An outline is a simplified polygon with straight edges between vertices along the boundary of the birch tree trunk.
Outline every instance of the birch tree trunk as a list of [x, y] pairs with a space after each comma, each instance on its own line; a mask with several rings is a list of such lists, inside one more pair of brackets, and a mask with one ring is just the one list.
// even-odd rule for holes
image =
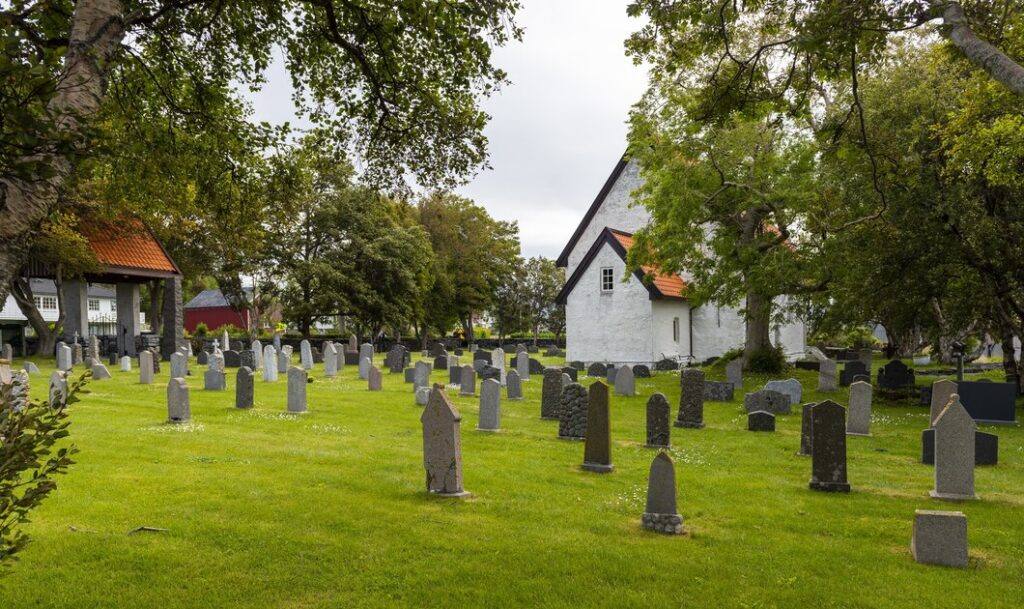
[[[48, 104], [48, 109], [59, 131], [70, 136], [71, 140], [81, 142], [83, 128], [100, 107], [104, 95], [111, 61], [117, 52], [124, 36], [123, 9], [120, 0], [78, 0], [72, 15], [68, 49], [55, 94]], [[42, 167], [27, 177], [0, 176], [0, 303], [6, 299], [13, 278], [26, 261], [27, 255], [42, 223], [58, 205], [58, 195], [73, 169], [69, 152], [48, 151], [19, 159], [19, 164]]]
[[993, 45], [978, 37], [970, 27], [961, 3], [942, 0], [931, 0], [930, 3], [934, 10], [941, 11], [943, 23], [948, 29], [946, 36], [963, 54], [968, 59], [1006, 87], [1017, 96], [1024, 97], [1024, 68]]

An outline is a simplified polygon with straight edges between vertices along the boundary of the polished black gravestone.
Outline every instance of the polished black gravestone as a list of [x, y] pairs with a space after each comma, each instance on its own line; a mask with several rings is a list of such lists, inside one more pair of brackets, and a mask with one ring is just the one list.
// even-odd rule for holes
[[988, 381], [961, 381], [956, 384], [961, 403], [975, 421], [984, 423], [1011, 424], [1016, 422], [1015, 410], [1016, 388], [1013, 383], [999, 383]]
[[899, 360], [892, 360], [879, 369], [878, 378], [878, 386], [885, 389], [903, 389], [915, 386], [915, 375], [913, 369], [909, 368]]
[[775, 416], [769, 412], [761, 411], [748, 412], [748, 431], [761, 432], [775, 432]]
[[[975, 465], [998, 465], [998, 436], [985, 432], [975, 431]], [[932, 427], [922, 431], [922, 464], [934, 465], [935, 431]]]
[[237, 368], [241, 367], [241, 360], [239, 351], [230, 350], [223, 351], [224, 365], [227, 368]]
[[856, 381], [856, 376], [869, 375], [868, 369], [863, 362], [857, 361], [851, 361], [846, 364], [840, 373], [839, 380], [840, 386], [844, 387], [849, 386]]
[[846, 423], [846, 409], [829, 399], [814, 406], [811, 411], [812, 423], [812, 476], [809, 482], [810, 489], [832, 492], [850, 492], [850, 486], [847, 479]]
[[611, 450], [609, 404], [609, 387], [600, 380], [590, 385], [589, 392], [588, 412], [586, 424], [583, 470], [601, 473], [611, 472], [614, 468], [612, 463]]

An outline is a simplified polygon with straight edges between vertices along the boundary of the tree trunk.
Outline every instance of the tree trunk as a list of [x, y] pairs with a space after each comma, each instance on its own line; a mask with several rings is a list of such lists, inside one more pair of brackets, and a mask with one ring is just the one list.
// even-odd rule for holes
[[931, 7], [942, 10], [942, 17], [949, 40], [961, 51], [966, 58], [989, 74], [993, 78], [1019, 97], [1024, 97], [1024, 67], [1018, 64], [993, 45], [979, 38], [970, 27], [960, 2], [948, 2], [944, 0], [930, 0]]
[[[72, 14], [68, 47], [57, 91], [47, 106], [54, 118], [56, 129], [74, 142], [82, 143], [81, 130], [98, 110], [105, 93], [107, 77], [111, 68], [111, 61], [121, 44], [124, 34], [122, 15], [123, 9], [120, 0], [78, 0]], [[58, 195], [73, 170], [69, 151], [40, 153], [14, 160], [19, 165], [44, 167], [45, 171], [37, 171], [27, 177], [0, 176], [0, 302], [5, 301], [12, 280], [24, 263], [41, 224], [58, 205]]]
[[51, 330], [49, 325], [35, 305], [34, 298], [29, 280], [16, 275], [10, 286], [10, 293], [22, 313], [26, 318], [38, 337], [35, 352], [37, 356], [50, 357], [54, 352], [57, 338], [62, 330], [63, 318], [63, 307], [59, 308], [58, 319]]
[[163, 287], [163, 281], [154, 281], [149, 283], [149, 309], [147, 313], [151, 333], [158, 335], [162, 335]]
[[1011, 382], [1016, 385], [1018, 396], [1021, 392], [1022, 379], [1020, 373], [1020, 368], [1015, 358], [1014, 335], [1013, 331], [1009, 328], [1005, 328], [1002, 335], [1001, 344], [1003, 352], [1003, 367], [1007, 382]]
[[473, 315], [471, 310], [462, 321], [465, 337], [468, 346], [474, 344], [475, 340], [473, 324]]
[[770, 335], [770, 320], [772, 303], [771, 299], [757, 293], [753, 290], [748, 290], [745, 311], [745, 340], [743, 357], [747, 362], [755, 354], [771, 348]]

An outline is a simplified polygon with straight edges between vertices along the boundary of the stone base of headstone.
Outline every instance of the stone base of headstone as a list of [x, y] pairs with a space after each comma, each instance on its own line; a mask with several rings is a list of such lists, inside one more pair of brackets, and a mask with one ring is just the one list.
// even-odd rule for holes
[[968, 562], [967, 518], [962, 512], [916, 510], [914, 520], [911, 544], [911, 551], [917, 563], [957, 567], [966, 567]]
[[464, 490], [456, 493], [445, 493], [433, 491], [428, 491], [430, 495], [435, 497], [450, 498], [463, 498], [468, 497], [472, 494], [469, 492]]
[[945, 501], [973, 501], [979, 499], [978, 495], [966, 495], [950, 493], [942, 493], [938, 492], [934, 490], [929, 491], [929, 496], [934, 499]]
[[702, 422], [698, 423], [687, 421], [681, 421], [677, 419], [672, 423], [676, 427], [682, 428], [697, 429], [701, 429], [705, 427], [705, 424]]
[[679, 514], [654, 514], [645, 512], [642, 516], [642, 528], [664, 534], [678, 535], [683, 533], [683, 517]]
[[812, 480], [808, 483], [811, 490], [815, 490], [827, 492], [850, 492], [851, 488], [849, 483], [826, 482], [822, 481]]
[[[614, 464], [585, 463], [580, 466], [582, 470], [598, 473], [611, 473], [614, 469]], [[581, 438], [559, 438], [562, 439], [583, 439]]]

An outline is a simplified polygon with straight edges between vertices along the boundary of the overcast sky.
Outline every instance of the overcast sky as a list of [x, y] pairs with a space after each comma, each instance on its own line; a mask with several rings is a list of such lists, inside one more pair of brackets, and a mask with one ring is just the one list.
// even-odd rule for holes
[[[485, 132], [489, 139], [492, 169], [482, 173], [459, 191], [485, 207], [495, 218], [519, 221], [523, 255], [557, 257], [625, 148], [626, 121], [630, 107], [640, 97], [646, 82], [644, 71], [624, 56], [623, 42], [639, 23], [625, 15], [627, 0], [524, 0], [525, 7], [517, 21], [525, 28], [524, 42], [496, 50], [495, 63], [507, 71], [513, 83], [483, 105], [492, 118]], [[295, 121], [288, 78], [282, 66], [276, 66], [264, 91], [252, 96], [257, 120], [274, 122]]]

